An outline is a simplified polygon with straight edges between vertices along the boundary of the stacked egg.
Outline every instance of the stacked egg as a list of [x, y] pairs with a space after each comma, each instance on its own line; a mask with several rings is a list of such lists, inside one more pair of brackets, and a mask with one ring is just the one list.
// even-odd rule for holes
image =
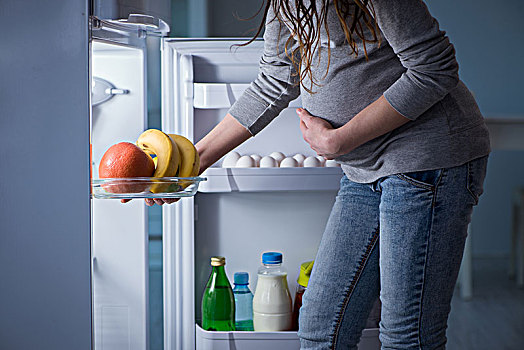
[[265, 156], [261, 156], [257, 154], [247, 155], [242, 155], [235, 151], [232, 151], [224, 157], [222, 164], [222, 168], [251, 168], [255, 167], [266, 168], [273, 168], [278, 167], [282, 168], [303, 167], [339, 167], [340, 165], [333, 160], [327, 160], [321, 156], [308, 156], [298, 153], [292, 156], [287, 156], [281, 152], [274, 152]]

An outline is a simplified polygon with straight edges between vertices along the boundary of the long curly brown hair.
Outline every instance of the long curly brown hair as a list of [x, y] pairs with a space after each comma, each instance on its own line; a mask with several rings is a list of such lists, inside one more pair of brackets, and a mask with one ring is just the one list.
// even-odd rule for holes
[[[375, 17], [374, 9], [371, 0], [313, 0], [309, 1], [297, 0], [264, 0], [258, 12], [263, 11], [263, 17], [256, 33], [251, 40], [241, 45], [247, 45], [255, 40], [261, 33], [267, 20], [271, 22], [277, 20], [283, 25], [287, 25], [291, 32], [285, 44], [285, 51], [299, 75], [299, 81], [306, 91], [312, 93], [313, 86], [320, 86], [319, 80], [324, 79], [329, 70], [331, 51], [330, 45], [327, 45], [328, 64], [325, 74], [322, 78], [318, 79], [313, 76], [312, 68], [314, 56], [318, 50], [317, 60], [320, 60], [321, 49], [321, 30], [325, 30], [328, 42], [330, 41], [330, 32], [328, 26], [328, 18], [327, 14], [330, 6], [334, 7], [346, 40], [354, 57], [359, 55], [358, 42], [361, 42], [366, 60], [368, 57], [366, 45], [370, 43], [380, 43], [379, 32]], [[275, 13], [274, 18], [267, 19], [270, 8]], [[309, 86], [305, 86], [304, 80], [309, 82]], [[369, 29], [367, 36], [365, 28]], [[297, 45], [292, 45], [296, 41]]]

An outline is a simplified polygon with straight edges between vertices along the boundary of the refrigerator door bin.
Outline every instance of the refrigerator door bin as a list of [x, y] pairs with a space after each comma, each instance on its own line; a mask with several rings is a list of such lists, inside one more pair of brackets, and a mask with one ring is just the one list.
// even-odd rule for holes
[[[194, 108], [203, 109], [212, 109], [229, 108], [242, 94], [249, 86], [251, 84], [235, 83], [194, 83]], [[296, 99], [289, 104], [288, 108], [296, 108], [301, 107], [301, 99]]]
[[337, 191], [339, 186], [339, 182], [342, 176], [342, 171], [339, 167], [299, 168], [220, 168], [214, 167], [207, 169], [203, 175], [210, 180], [201, 184], [199, 191], [208, 193], [217, 192], [263, 192], [286, 191]]
[[[285, 350], [300, 349], [299, 339], [296, 332], [242, 332], [238, 331], [230, 332], [226, 332], [204, 331], [197, 323], [195, 332], [196, 334], [196, 350], [228, 350], [232, 349], [241, 350], [265, 350], [269, 349], [276, 350]], [[380, 343], [378, 339], [378, 329], [364, 329], [358, 348], [360, 350], [375, 350], [380, 349]]]

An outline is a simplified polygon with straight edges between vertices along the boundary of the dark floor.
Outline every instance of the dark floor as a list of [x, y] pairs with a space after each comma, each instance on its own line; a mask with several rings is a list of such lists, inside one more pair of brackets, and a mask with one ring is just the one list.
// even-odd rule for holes
[[524, 350], [524, 290], [516, 287], [515, 281], [508, 278], [507, 268], [508, 264], [507, 259], [497, 258], [485, 259], [474, 259], [474, 276], [473, 299], [469, 301], [462, 301], [457, 290], [452, 302], [452, 309], [449, 319], [447, 337], [448, 335], [448, 350]]

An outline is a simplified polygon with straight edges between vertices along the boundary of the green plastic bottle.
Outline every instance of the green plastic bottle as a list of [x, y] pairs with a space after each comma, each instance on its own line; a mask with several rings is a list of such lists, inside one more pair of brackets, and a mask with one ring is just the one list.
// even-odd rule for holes
[[232, 289], [225, 272], [225, 258], [218, 256], [211, 258], [212, 271], [204, 292], [202, 299], [202, 329], [210, 331], [235, 331], [235, 308], [234, 297]]

